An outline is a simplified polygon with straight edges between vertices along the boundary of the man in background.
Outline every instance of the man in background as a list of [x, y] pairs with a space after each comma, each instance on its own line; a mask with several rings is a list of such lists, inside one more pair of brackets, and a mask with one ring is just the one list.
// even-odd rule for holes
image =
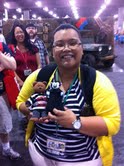
[[49, 59], [48, 52], [43, 41], [37, 36], [37, 29], [35, 25], [31, 23], [26, 25], [26, 30], [30, 37], [31, 42], [36, 45], [39, 50], [40, 58], [41, 62], [41, 66], [43, 67], [47, 65], [48, 63], [49, 65]]

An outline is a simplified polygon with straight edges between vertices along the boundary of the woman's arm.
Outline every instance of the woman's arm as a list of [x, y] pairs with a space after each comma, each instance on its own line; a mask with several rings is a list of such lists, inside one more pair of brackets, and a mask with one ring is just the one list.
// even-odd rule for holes
[[[103, 118], [99, 116], [93, 116], [91, 117], [80, 117], [81, 123], [81, 127], [79, 131], [81, 133], [91, 136], [95, 137], [98, 136], [103, 136], [104, 134], [104, 136], [108, 135], [108, 129], [105, 122]], [[66, 128], [73, 128], [73, 127], [72, 123], [76, 120], [76, 116], [70, 109], [66, 108], [65, 107], [65, 111], [62, 111], [55, 109], [52, 111], [56, 114], [54, 115], [52, 115], [49, 111], [48, 118], [51, 119], [52, 121], [56, 121], [59, 124]]]
[[18, 83], [21, 89], [21, 87], [22, 87], [24, 82], [23, 82], [19, 76], [18, 76], [16, 72], [15, 71], [15, 76]]
[[23, 103], [21, 103], [19, 108], [20, 112], [21, 112], [26, 116], [28, 117], [30, 115], [30, 111], [28, 109], [25, 104], [25, 102]]
[[93, 98], [93, 105], [96, 116], [94, 117], [81, 117], [82, 125], [80, 132], [84, 133], [88, 135], [94, 136], [113, 135], [114, 135], [119, 131], [120, 125], [120, 108], [118, 99], [117, 94], [110, 80], [103, 74], [97, 71], [96, 82], [93, 89], [94, 93]]
[[36, 81], [38, 73], [39, 73], [40, 69], [39, 69], [35, 71], [28, 76], [23, 85], [18, 96], [16, 101], [16, 105], [17, 109], [21, 111], [22, 113], [27, 115], [29, 113], [25, 104], [25, 103], [29, 97], [33, 94], [34, 90], [33, 92], [33, 83]]
[[42, 67], [41, 64], [39, 52], [37, 53], [36, 54], [37, 67], [39, 69]]
[[9, 53], [4, 53], [0, 52], [0, 65], [1, 69], [0, 69], [2, 72], [2, 68], [5, 69], [10, 69], [15, 70], [16, 68], [16, 63], [15, 59], [11, 56], [10, 55]]

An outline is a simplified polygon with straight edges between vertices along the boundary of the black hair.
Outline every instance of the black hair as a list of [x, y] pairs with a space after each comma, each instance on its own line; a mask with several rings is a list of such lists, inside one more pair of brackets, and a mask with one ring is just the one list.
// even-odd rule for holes
[[30, 38], [29, 35], [26, 30], [22, 24], [15, 24], [12, 28], [11, 32], [9, 33], [11, 33], [11, 37], [10, 42], [12, 44], [16, 47], [17, 45], [17, 41], [15, 37], [15, 33], [14, 35], [15, 29], [16, 27], [20, 27], [23, 31], [25, 36], [24, 42], [24, 46], [33, 54], [35, 54], [37, 51], [36, 52], [37, 48], [37, 47], [30, 42]]
[[67, 23], [63, 24], [61, 24], [55, 29], [53, 33], [53, 38], [55, 34], [55, 33], [61, 30], [68, 29], [72, 29], [76, 31], [77, 32], [80, 39], [81, 41], [81, 35], [79, 31], [76, 27], [71, 24]]
[[50, 50], [52, 50], [54, 41], [54, 36], [56, 33], [57, 32], [61, 30], [68, 29], [72, 29], [76, 31], [79, 37], [80, 41], [83, 41], [81, 40], [81, 36], [80, 32], [76, 27], [69, 23], [64, 23], [62, 24], [61, 24], [53, 31], [50, 44], [49, 49]]

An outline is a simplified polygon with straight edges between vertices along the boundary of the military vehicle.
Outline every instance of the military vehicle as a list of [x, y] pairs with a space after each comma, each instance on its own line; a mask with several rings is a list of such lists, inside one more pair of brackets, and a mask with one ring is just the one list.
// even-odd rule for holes
[[115, 55], [113, 53], [113, 46], [111, 44], [107, 44], [103, 43], [102, 45], [101, 41], [99, 44], [99, 39], [97, 39], [101, 37], [99, 36], [94, 36], [94, 34], [92, 30], [84, 30], [82, 31], [81, 32], [81, 37], [83, 46], [84, 54], [82, 59], [82, 63], [88, 64], [89, 65], [93, 67], [97, 67], [98, 65], [102, 63], [105, 67], [111, 67], [113, 64], [115, 59]]

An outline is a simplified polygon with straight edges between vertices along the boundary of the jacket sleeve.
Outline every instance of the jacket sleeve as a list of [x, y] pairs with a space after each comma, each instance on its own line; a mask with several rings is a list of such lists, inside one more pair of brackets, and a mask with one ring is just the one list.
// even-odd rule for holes
[[120, 125], [120, 119], [121, 121], [120, 114], [120, 108], [117, 94], [115, 89], [110, 80], [102, 73], [98, 71], [97, 70], [96, 80], [93, 91], [93, 104], [94, 110], [97, 116], [103, 117], [104, 120], [107, 126], [108, 130], [108, 134], [110, 135], [114, 135], [119, 131]]
[[39, 73], [40, 69], [37, 69], [37, 70], [30, 74], [25, 81], [22, 88], [21, 89], [21, 90], [17, 98], [16, 102], [16, 106], [19, 111], [20, 104], [27, 101], [28, 98], [34, 93], [33, 88], [33, 83], [36, 81], [38, 73]]

